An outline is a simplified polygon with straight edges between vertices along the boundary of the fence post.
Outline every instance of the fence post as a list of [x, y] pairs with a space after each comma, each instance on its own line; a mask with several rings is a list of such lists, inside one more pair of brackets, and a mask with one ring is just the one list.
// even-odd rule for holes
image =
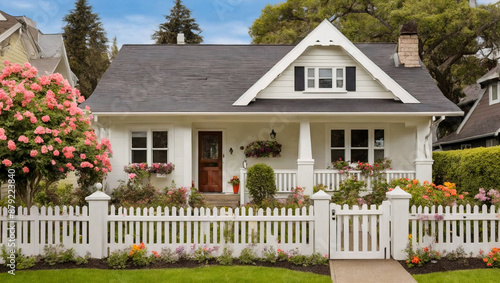
[[329, 254], [329, 227], [330, 215], [329, 206], [331, 197], [323, 191], [321, 190], [314, 194], [313, 194], [311, 198], [314, 202], [314, 245], [314, 251], [323, 255], [325, 254]]
[[391, 250], [392, 256], [394, 260], [403, 260], [407, 257], [404, 251], [407, 248], [409, 232], [408, 234], [409, 226], [409, 201], [412, 196], [408, 193], [404, 191], [398, 186], [395, 189], [387, 193], [386, 195], [389, 200], [391, 204]]
[[108, 203], [111, 198], [108, 195], [101, 191], [97, 191], [84, 199], [89, 203], [89, 245], [90, 251], [92, 258], [96, 258], [101, 259], [107, 256], [106, 248], [107, 242], [107, 225], [108, 207]]

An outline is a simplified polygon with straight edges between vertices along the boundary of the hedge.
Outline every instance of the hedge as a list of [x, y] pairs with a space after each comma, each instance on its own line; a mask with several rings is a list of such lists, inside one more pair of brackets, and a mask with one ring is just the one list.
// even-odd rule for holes
[[433, 176], [435, 184], [442, 184], [445, 182], [450, 182], [455, 183], [459, 192], [468, 192], [475, 195], [481, 187], [487, 189], [495, 188], [496, 189], [500, 188], [500, 146], [495, 147], [479, 148], [461, 150], [434, 152], [433, 155], [434, 162], [433, 167]]

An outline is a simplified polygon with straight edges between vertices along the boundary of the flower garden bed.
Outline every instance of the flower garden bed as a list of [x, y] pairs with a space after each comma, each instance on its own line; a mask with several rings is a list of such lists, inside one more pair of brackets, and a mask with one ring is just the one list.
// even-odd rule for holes
[[430, 262], [425, 264], [421, 266], [417, 266], [409, 268], [406, 263], [406, 261], [398, 261], [411, 275], [418, 274], [424, 274], [438, 272], [451, 271], [458, 270], [479, 269], [483, 269], [488, 268], [482, 259], [473, 257], [474, 258], [463, 258], [451, 260], [449, 259], [443, 258], [434, 262]]
[[[107, 263], [106, 259], [89, 259], [87, 264], [81, 265], [72, 262], [60, 263], [54, 265], [50, 265], [43, 262], [38, 262], [32, 267], [25, 270], [39, 270], [62, 269], [88, 268], [91, 269], [112, 269]], [[326, 265], [302, 266], [298, 266], [288, 262], [278, 262], [274, 263], [264, 262], [256, 262], [254, 266], [260, 266], [278, 268], [284, 268], [296, 271], [307, 272], [324, 275], [330, 275], [330, 268]], [[215, 259], [213, 259], [208, 261], [208, 263], [200, 263], [190, 260], [181, 260], [175, 263], [167, 263], [159, 261], [150, 264], [146, 267], [138, 267], [130, 265], [125, 269], [153, 269], [176, 268], [191, 268], [200, 267], [208, 265], [219, 265]], [[5, 273], [10, 269], [1, 264], [0, 269], [0, 273]], [[243, 265], [237, 260], [235, 260], [233, 265]]]

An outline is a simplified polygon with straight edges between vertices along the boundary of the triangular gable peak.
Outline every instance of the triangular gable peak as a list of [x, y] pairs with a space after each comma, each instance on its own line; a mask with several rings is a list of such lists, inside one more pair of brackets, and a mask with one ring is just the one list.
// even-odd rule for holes
[[[392, 94], [394, 99], [400, 100], [404, 103], [421, 103], [411, 95], [365, 55], [350, 41], [327, 20], [325, 20], [317, 27], [305, 38], [275, 65], [236, 101], [232, 106], [246, 106], [252, 101], [275, 80], [282, 75], [285, 70], [294, 64], [298, 58], [306, 52], [316, 47], [340, 47], [343, 52], [352, 58], [353, 61], [365, 71], [384, 88]], [[346, 67], [344, 76], [345, 82], [349, 81], [349, 71]], [[308, 95], [302, 98], [325, 98], [320, 94], [315, 96]], [[298, 72], [305, 72], [303, 76], [308, 76], [308, 70], [299, 68]], [[316, 85], [318, 85], [319, 70], [315, 70], [316, 81]], [[331, 98], [338, 98], [338, 96], [331, 96]], [[335, 73], [332, 78], [335, 82]], [[305, 77], [303, 82], [306, 83]], [[260, 97], [264, 98], [265, 94]], [[334, 73], [335, 69], [331, 70]]]

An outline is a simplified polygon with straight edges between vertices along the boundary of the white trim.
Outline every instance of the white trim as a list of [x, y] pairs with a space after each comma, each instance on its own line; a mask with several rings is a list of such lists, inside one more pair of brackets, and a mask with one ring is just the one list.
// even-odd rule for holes
[[1, 42], [8, 38], [9, 36], [22, 27], [23, 26], [19, 23], [16, 23], [16, 24], [0, 35], [0, 42]]
[[128, 164], [132, 164], [132, 156], [131, 152], [132, 148], [132, 132], [146, 132], [147, 136], [146, 145], [147, 156], [146, 157], [146, 163], [149, 165], [153, 163], [152, 148], [152, 131], [164, 131], [168, 132], [168, 138], [167, 159], [167, 163], [170, 162], [175, 164], [174, 155], [174, 151], [175, 145], [174, 143], [175, 139], [174, 130], [172, 125], [168, 125], [160, 127], [154, 127], [146, 126], [142, 127], [137, 125], [132, 126], [134, 127], [128, 127], [128, 136], [127, 140], [128, 148]]
[[486, 89], [484, 89], [482, 93], [481, 93], [479, 97], [475, 102], [471, 108], [462, 122], [459, 126], [456, 132], [457, 132], [458, 135], [462, 129], [469, 118], [472, 114], [479, 103], [480, 101], [483, 97], [486, 91]]
[[[325, 125], [325, 152], [327, 165], [334, 161], [331, 160], [331, 130], [344, 130], [344, 139], [345, 143], [343, 148], [345, 152], [345, 156], [344, 157], [346, 161], [351, 160], [350, 152], [352, 148], [350, 144], [351, 140], [351, 130], [368, 130], [368, 147], [358, 148], [361, 149], [368, 149], [368, 163], [373, 164], [375, 160], [374, 153], [376, 149], [384, 149], [384, 157], [390, 157], [390, 147], [388, 146], [390, 143], [390, 124], [386, 123], [374, 123], [367, 125], [362, 125], [358, 123], [336, 123], [334, 124], [330, 123]], [[376, 148], [374, 144], [374, 130], [379, 129], [384, 130], [384, 147]], [[341, 149], [340, 147], [337, 149]]]
[[326, 19], [311, 32], [307, 36], [276, 64], [235, 102], [234, 101], [233, 106], [246, 106], [256, 98], [257, 94], [268, 86], [273, 81], [302, 54], [308, 48], [312, 46], [339, 46], [358, 63], [365, 68], [367, 72], [371, 74], [373, 78], [379, 81], [385, 88], [391, 92], [404, 103], [421, 103], [411, 95], [364, 54]]
[[112, 116], [180, 116], [178, 115], [187, 116], [204, 116], [202, 115], [211, 116], [242, 116], [246, 115], [251, 116], [274, 115], [278, 114], [283, 115], [288, 114], [292, 116], [348, 116], [346, 115], [355, 116], [402, 116], [417, 117], [440, 116], [464, 116], [464, 111], [444, 112], [283, 112], [275, 111], [273, 112], [92, 112], [93, 115]]
[[[492, 83], [488, 86], [489, 100], [489, 105], [491, 105], [495, 104], [500, 103], [500, 82], [497, 81]], [[497, 93], [497, 99], [493, 100], [493, 85], [496, 85]]]

